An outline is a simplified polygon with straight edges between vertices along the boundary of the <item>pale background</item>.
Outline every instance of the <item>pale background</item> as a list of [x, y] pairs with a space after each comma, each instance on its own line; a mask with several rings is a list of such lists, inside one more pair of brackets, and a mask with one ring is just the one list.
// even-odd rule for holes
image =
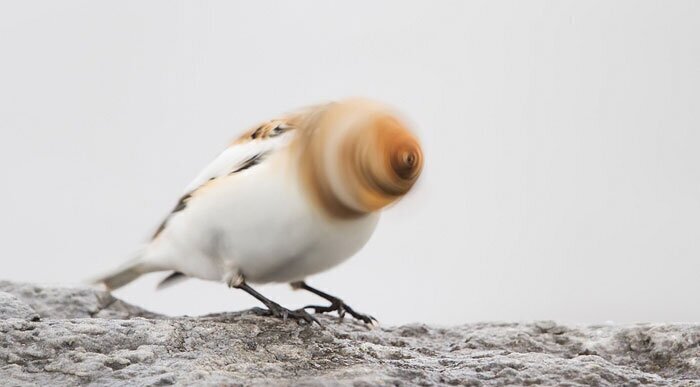
[[[149, 235], [173, 205], [190, 179], [244, 128], [292, 108], [345, 96], [365, 96], [391, 103], [412, 121], [424, 143], [427, 163], [420, 185], [408, 199], [386, 213], [374, 237], [358, 255], [335, 270], [310, 278], [310, 283], [346, 299], [349, 304], [390, 324], [418, 321], [448, 325], [481, 320], [553, 319], [574, 323], [650, 321], [700, 321], [700, 7], [699, 1], [514, 1], [510, 2], [424, 1], [268, 2], [94, 1], [0, 1], [0, 204], [0, 278], [51, 283], [76, 283], [117, 265]], [[158, 293], [152, 289], [161, 276], [151, 275], [117, 292], [118, 296], [153, 310], [173, 314], [197, 314], [257, 306], [252, 297], [219, 284], [193, 281]], [[293, 308], [317, 299], [276, 284], [259, 288], [265, 295]]]

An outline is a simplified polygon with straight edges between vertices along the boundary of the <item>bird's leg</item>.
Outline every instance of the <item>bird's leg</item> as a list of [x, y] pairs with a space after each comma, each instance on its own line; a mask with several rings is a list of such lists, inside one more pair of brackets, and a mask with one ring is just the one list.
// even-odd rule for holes
[[303, 308], [306, 309], [312, 309], [317, 313], [326, 313], [336, 311], [341, 319], [348, 313], [349, 314], [356, 319], [363, 321], [365, 323], [374, 325], [378, 323], [374, 317], [356, 312], [350, 306], [346, 304], [340, 299], [336, 297], [314, 288], [308, 285], [303, 281], [299, 281], [291, 284], [294, 289], [303, 289], [315, 294], [331, 302], [331, 305], [327, 306], [309, 305]]
[[243, 290], [263, 303], [268, 309], [264, 311], [263, 315], [271, 315], [282, 319], [286, 321], [288, 318], [296, 320], [300, 323], [305, 322], [311, 324], [316, 323], [322, 326], [322, 324], [313, 316], [303, 309], [296, 310], [292, 311], [267, 298], [249, 286], [245, 281], [241, 275], [232, 278], [229, 282], [229, 286], [235, 288]]

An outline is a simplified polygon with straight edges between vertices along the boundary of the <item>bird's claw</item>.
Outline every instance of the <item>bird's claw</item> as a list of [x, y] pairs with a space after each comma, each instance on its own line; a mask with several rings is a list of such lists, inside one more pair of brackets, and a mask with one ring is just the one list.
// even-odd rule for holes
[[350, 307], [341, 300], [337, 300], [328, 306], [312, 305], [305, 306], [303, 309], [312, 309], [316, 313], [327, 313], [335, 311], [338, 313], [340, 319], [342, 320], [347, 313], [351, 315], [352, 317], [365, 323], [374, 326], [378, 326], [378, 320], [371, 316], [356, 312]]
[[271, 316], [279, 318], [286, 322], [288, 319], [297, 321], [300, 324], [306, 323], [310, 325], [315, 323], [322, 327], [324, 325], [315, 317], [302, 308], [297, 310], [290, 310], [278, 304], [271, 304], [268, 309], [256, 308], [252, 309], [253, 313], [263, 316]]

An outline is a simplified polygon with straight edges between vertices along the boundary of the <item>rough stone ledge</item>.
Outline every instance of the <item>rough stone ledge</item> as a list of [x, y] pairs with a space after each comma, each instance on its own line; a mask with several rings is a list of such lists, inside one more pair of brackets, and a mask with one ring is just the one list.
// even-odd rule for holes
[[416, 324], [371, 330], [349, 321], [339, 325], [334, 317], [320, 317], [328, 329], [304, 326], [243, 312], [194, 317], [172, 318], [155, 314], [116, 299], [107, 293], [88, 289], [54, 288], [0, 281], [0, 384], [5, 385], [238, 385], [456, 385], [479, 386], [529, 385], [588, 386], [634, 386], [647, 385], [700, 386], [700, 324], [645, 324], [622, 326], [564, 326], [548, 321], [530, 323], [480, 323], [444, 328]]

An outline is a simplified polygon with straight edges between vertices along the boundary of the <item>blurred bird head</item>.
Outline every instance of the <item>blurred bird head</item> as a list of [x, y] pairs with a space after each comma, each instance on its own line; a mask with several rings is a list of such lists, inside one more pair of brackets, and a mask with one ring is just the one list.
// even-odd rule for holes
[[387, 107], [375, 102], [362, 99], [352, 99], [321, 106], [311, 112], [307, 118], [312, 129], [307, 132], [302, 160], [305, 179], [309, 184], [315, 197], [326, 211], [334, 216], [344, 218], [354, 217], [379, 210], [398, 200], [410, 190], [420, 175], [423, 164], [423, 154], [419, 141], [399, 118]]

